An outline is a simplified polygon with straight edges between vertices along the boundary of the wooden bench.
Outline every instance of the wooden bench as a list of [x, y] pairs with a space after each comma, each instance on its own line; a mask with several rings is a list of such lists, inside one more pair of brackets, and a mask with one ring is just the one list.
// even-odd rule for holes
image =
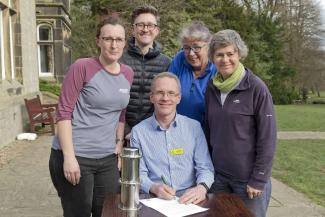
[[38, 94], [36, 98], [28, 99], [24, 98], [25, 104], [29, 118], [30, 131], [34, 133], [36, 133], [36, 129], [35, 128], [36, 125], [40, 125], [45, 128], [45, 125], [50, 125], [50, 130], [46, 131], [38, 131], [38, 133], [51, 133], [53, 136], [55, 133], [55, 126], [56, 120], [55, 115], [57, 108], [58, 104], [42, 104], [39, 96]]

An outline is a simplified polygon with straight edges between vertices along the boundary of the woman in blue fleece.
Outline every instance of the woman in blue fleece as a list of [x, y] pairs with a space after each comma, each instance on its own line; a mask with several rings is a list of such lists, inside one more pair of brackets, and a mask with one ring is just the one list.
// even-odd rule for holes
[[212, 151], [211, 154], [215, 170], [215, 181], [211, 188], [211, 192], [230, 192], [238, 194], [243, 200], [246, 206], [254, 213], [256, 217], [265, 217], [271, 194], [271, 185], [270, 180], [272, 164], [276, 143], [276, 124], [271, 94], [262, 80], [255, 75], [239, 61], [247, 56], [248, 50], [245, 44], [238, 33], [233, 30], [222, 30], [215, 34], [211, 41], [209, 51], [209, 56], [211, 60], [216, 66], [219, 73], [209, 83], [206, 92], [206, 134], [208, 143]]
[[177, 107], [177, 113], [184, 115], [190, 118], [195, 119], [200, 122], [203, 127], [205, 107], [204, 97], [207, 84], [217, 72], [215, 65], [208, 60], [208, 53], [209, 43], [211, 39], [211, 35], [209, 29], [201, 22], [196, 21], [184, 28], [179, 35], [182, 46], [182, 50], [176, 54], [171, 63], [168, 70], [169, 71], [177, 75], [181, 83], [181, 90], [182, 98]]

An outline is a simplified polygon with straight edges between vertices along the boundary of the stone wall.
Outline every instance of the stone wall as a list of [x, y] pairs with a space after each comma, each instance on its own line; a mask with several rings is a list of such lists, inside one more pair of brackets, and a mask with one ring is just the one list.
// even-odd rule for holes
[[5, 145], [15, 140], [16, 135], [27, 130], [28, 119], [26, 110], [24, 104], [24, 98], [28, 98], [33, 97], [39, 94], [38, 75], [37, 45], [36, 38], [36, 28], [35, 5], [35, 0], [21, 0], [17, 6], [18, 18], [19, 20], [17, 25], [19, 30], [16, 34], [17, 39], [14, 41], [18, 41], [21, 48], [21, 52], [17, 52], [21, 61], [19, 69], [20, 70], [18, 78], [12, 79], [0, 80], [0, 148]]

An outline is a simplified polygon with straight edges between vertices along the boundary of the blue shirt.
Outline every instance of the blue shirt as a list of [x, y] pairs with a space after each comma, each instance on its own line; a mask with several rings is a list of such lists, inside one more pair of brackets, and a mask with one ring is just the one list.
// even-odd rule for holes
[[205, 100], [204, 100], [207, 83], [213, 78], [217, 71], [216, 67], [213, 63], [209, 62], [205, 69], [205, 73], [201, 75], [196, 79], [194, 79], [193, 70], [192, 66], [188, 63], [182, 50], [176, 54], [171, 63], [169, 67], [168, 71], [173, 73], [178, 76], [181, 84], [181, 91], [182, 97], [180, 102], [177, 107], [177, 113], [181, 114], [194, 119], [200, 122], [203, 127], [205, 108]]
[[140, 168], [141, 190], [149, 194], [150, 187], [155, 183], [163, 183], [162, 176], [166, 179], [167, 184], [174, 188], [178, 192], [185, 190], [199, 183], [204, 182], [209, 188], [214, 180], [214, 170], [208, 149], [206, 140], [199, 122], [181, 115], [177, 114], [174, 120], [168, 129], [161, 128], [154, 115], [141, 122], [132, 129], [131, 140], [131, 146], [139, 148], [142, 155], [140, 162]]

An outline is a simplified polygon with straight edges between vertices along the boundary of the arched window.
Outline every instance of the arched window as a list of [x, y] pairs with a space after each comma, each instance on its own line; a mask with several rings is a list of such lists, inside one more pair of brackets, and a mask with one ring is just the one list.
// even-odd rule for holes
[[39, 27], [39, 36], [38, 34], [39, 38], [38, 37], [39, 41], [45, 41], [45, 42], [49, 41], [53, 41], [52, 32], [52, 27], [48, 25], [42, 25], [40, 26]]
[[54, 76], [54, 60], [53, 39], [53, 29], [51, 25], [47, 24], [39, 24], [37, 28], [38, 53], [39, 65], [39, 73], [40, 77]]

